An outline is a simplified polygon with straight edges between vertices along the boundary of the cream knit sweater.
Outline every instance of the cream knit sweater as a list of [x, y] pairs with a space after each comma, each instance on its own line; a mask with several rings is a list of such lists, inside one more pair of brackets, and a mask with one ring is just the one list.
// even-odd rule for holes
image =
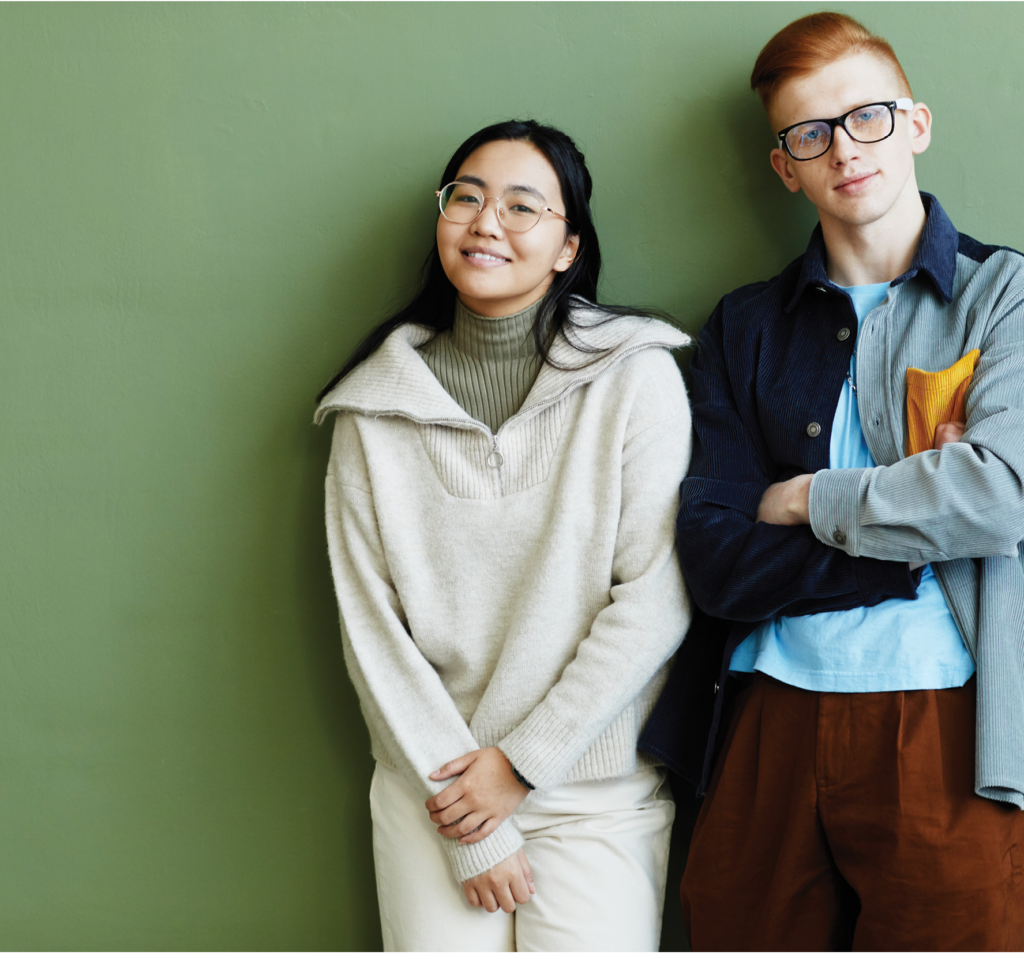
[[[686, 335], [665, 323], [629, 317], [590, 327], [580, 337], [606, 353], [580, 353], [558, 336], [524, 404], [496, 433], [458, 407], [416, 351], [434, 334], [424, 327], [404, 325], [324, 398], [315, 421], [337, 411], [326, 487], [328, 545], [341, 616], [346, 661], [369, 728], [374, 757], [399, 769], [427, 798], [444, 787], [426, 777], [446, 761], [478, 748], [496, 745], [538, 790], [565, 782], [624, 776], [651, 762], [636, 751], [637, 736], [666, 678], [667, 662], [684, 635], [691, 615], [673, 543], [680, 482], [688, 466], [691, 436], [689, 411], [681, 378], [669, 350], [689, 342]], [[508, 819], [490, 837], [469, 846], [440, 837], [460, 882], [511, 856], [524, 840]], [[594, 315], [580, 309], [577, 321], [591, 323]]]

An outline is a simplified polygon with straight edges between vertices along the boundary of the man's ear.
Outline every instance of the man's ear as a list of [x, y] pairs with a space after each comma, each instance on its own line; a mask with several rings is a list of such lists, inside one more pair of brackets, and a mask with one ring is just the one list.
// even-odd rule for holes
[[922, 153], [929, 147], [931, 134], [931, 121], [932, 117], [929, 108], [923, 103], [916, 103], [909, 116], [908, 126], [912, 151], [915, 155]]
[[788, 190], [793, 193], [799, 192], [801, 187], [794, 174], [791, 159], [783, 149], [777, 148], [771, 151], [770, 160], [772, 167], [780, 177]]
[[565, 244], [562, 251], [553, 268], [557, 272], [563, 272], [569, 269], [576, 257], [579, 248], [580, 238], [578, 234], [571, 234], [566, 240]]

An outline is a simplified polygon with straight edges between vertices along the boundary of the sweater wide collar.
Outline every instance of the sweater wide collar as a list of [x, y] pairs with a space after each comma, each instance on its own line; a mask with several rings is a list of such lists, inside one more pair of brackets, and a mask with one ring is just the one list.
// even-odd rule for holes
[[[316, 410], [314, 421], [319, 425], [331, 411], [350, 411], [373, 416], [398, 414], [419, 422], [486, 428], [460, 407], [439, 382], [417, 351], [436, 334], [432, 329], [416, 324], [404, 324], [391, 333], [381, 346], [329, 392]], [[571, 315], [578, 326], [556, 336], [549, 350], [549, 362], [544, 364], [521, 409], [508, 422], [514, 421], [552, 404], [571, 390], [590, 382], [632, 352], [649, 348], [675, 349], [691, 343], [690, 336], [662, 321], [633, 316], [611, 317], [581, 300]]]

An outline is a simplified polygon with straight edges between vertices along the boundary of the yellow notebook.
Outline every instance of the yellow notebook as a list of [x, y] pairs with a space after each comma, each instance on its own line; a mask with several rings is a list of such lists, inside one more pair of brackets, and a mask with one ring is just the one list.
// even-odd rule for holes
[[910, 456], [916, 453], [933, 448], [935, 431], [938, 425], [945, 422], [962, 422], [966, 420], [964, 398], [972, 379], [974, 370], [980, 357], [980, 350], [974, 349], [948, 369], [936, 372], [929, 372], [909, 367], [906, 374], [907, 392], [907, 418], [908, 430], [906, 455]]

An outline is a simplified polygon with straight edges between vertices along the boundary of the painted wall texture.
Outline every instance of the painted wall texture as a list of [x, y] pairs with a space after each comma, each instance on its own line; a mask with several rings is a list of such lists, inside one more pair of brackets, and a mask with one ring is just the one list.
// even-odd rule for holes
[[[365, 332], [411, 292], [436, 219], [433, 192], [447, 156], [470, 131], [507, 116], [533, 116], [570, 130], [586, 153], [596, 181], [594, 206], [606, 258], [605, 299], [661, 306], [695, 331], [729, 288], [773, 274], [802, 250], [815, 218], [807, 202], [786, 193], [766, 162], [772, 138], [746, 79], [759, 48], [778, 27], [821, 5], [805, 4], [159, 4], [0, 5], [0, 949], [370, 949], [379, 947], [368, 813], [369, 742], [343, 665], [322, 523], [322, 488], [330, 431], [312, 428], [313, 395]], [[1024, 247], [1024, 182], [1021, 178], [1024, 7], [1019, 4], [836, 4], [894, 42], [915, 90], [935, 113], [933, 147], [917, 162], [921, 185], [937, 194], [960, 229], [988, 242]], [[682, 945], [671, 889], [666, 945]]]

